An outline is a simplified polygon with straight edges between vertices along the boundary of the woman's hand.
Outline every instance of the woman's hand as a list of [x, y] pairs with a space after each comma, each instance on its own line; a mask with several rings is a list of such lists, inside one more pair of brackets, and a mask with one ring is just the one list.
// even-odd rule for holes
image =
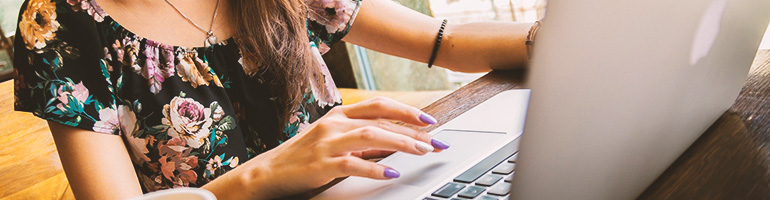
[[419, 155], [448, 148], [445, 142], [433, 139], [427, 133], [393, 123], [391, 121], [399, 121], [419, 126], [425, 126], [436, 123], [435, 119], [416, 108], [385, 98], [378, 98], [346, 106], [338, 106], [297, 135], [277, 147], [250, 160], [229, 173], [239, 174], [241, 180], [252, 189], [259, 188], [259, 192], [253, 193], [254, 197], [272, 198], [295, 194], [322, 186], [339, 177], [358, 176], [376, 179], [386, 179], [397, 178], [401, 175], [396, 170], [361, 158], [373, 154], [379, 154], [383, 151], [399, 151]]

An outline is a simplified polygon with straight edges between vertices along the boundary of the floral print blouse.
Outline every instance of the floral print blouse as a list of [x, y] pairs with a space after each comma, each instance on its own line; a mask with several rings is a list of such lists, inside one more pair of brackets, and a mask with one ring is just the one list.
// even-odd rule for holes
[[22, 5], [15, 40], [14, 77], [15, 110], [31, 112], [36, 116], [53, 122], [106, 134], [120, 135], [129, 151], [140, 182], [145, 192], [174, 187], [199, 187], [255, 156], [275, 147], [294, 135], [336, 105], [341, 104], [340, 96], [321, 57], [333, 43], [341, 39], [352, 24], [361, 0], [308, 0], [308, 37], [324, 80], [315, 80], [311, 77], [297, 77], [297, 81], [310, 81], [311, 88], [305, 95], [305, 100], [284, 126], [279, 123], [271, 91], [259, 72], [245, 71], [236, 41], [231, 38], [208, 47], [182, 47], [169, 45], [134, 34], [115, 21], [92, 0], [28, 0]]

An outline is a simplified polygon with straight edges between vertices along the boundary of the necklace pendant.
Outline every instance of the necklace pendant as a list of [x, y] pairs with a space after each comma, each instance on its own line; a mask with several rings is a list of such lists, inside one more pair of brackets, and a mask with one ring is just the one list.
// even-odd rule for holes
[[204, 44], [207, 48], [208, 47], [212, 45], [217, 43], [217, 41], [218, 41], [216, 36], [214, 36], [212, 31], [209, 31], [206, 40], [205, 39]]

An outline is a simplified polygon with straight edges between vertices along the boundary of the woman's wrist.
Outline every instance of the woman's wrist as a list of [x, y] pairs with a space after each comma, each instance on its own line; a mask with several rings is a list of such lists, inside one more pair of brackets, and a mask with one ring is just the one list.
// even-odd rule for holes
[[243, 167], [248, 167], [241, 172], [237, 173], [238, 181], [241, 186], [245, 186], [242, 191], [248, 191], [251, 199], [272, 199], [276, 198], [281, 197], [276, 191], [273, 187], [277, 184], [269, 177], [274, 174], [269, 166], [266, 166], [264, 161], [259, 159], [260, 156], [253, 158], [254, 162], [248, 164], [252, 165], [242, 166]]
[[261, 166], [259, 162], [251, 162], [248, 164], [244, 163], [244, 164], [230, 171], [208, 183], [201, 188], [206, 189], [214, 193], [217, 199], [269, 199], [276, 198], [269, 188], [270, 186], [267, 175], [270, 175], [269, 168]]

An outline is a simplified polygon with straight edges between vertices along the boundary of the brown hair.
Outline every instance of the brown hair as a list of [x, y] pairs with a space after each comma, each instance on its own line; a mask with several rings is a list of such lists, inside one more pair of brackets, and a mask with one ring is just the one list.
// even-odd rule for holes
[[276, 103], [278, 116], [281, 127], [288, 121], [290, 115], [297, 108], [309, 86], [308, 77], [321, 75], [316, 70], [314, 57], [310, 53], [310, 48], [306, 25], [306, 6], [304, 0], [234, 0], [232, 6], [238, 20], [239, 28], [237, 38], [243, 59], [244, 71], [252, 76], [259, 71], [267, 77]]

